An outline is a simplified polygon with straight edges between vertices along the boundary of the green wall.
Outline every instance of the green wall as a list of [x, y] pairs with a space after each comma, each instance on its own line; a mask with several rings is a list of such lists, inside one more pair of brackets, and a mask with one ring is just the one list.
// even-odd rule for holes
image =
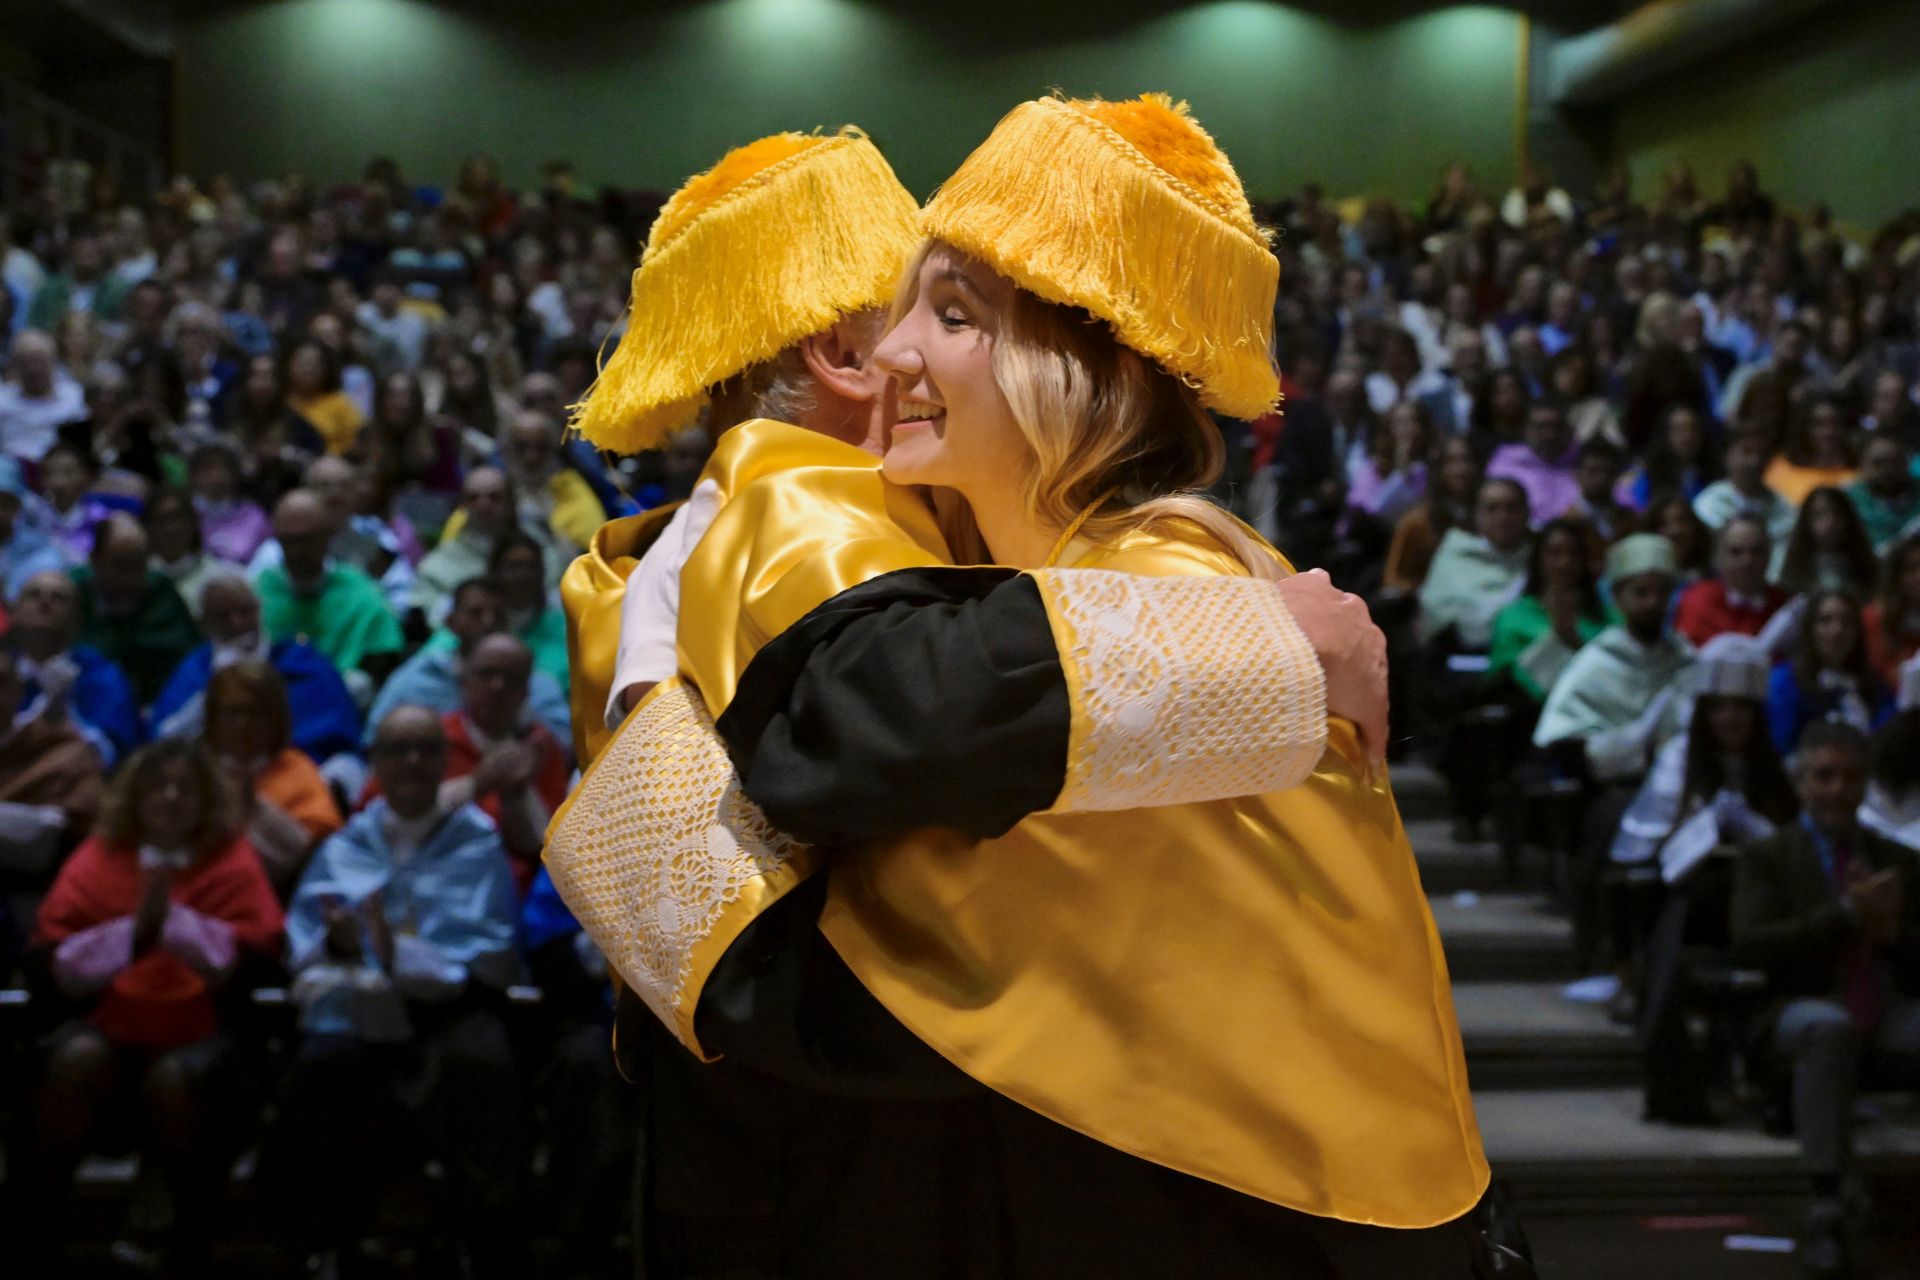
[[1704, 192], [1719, 194], [1730, 162], [1745, 156], [1754, 160], [1767, 191], [1795, 207], [1826, 199], [1842, 220], [1868, 229], [1920, 201], [1920, 187], [1912, 162], [1912, 138], [1920, 113], [1920, 4], [1912, 0], [1852, 0], [1826, 9], [1809, 21], [1640, 91], [1618, 108], [1613, 122], [1613, 152], [1629, 161], [1639, 192], [1651, 198], [1661, 169], [1673, 158], [1689, 158]]
[[1465, 158], [1491, 187], [1511, 180], [1519, 19], [1497, 6], [1458, 6], [1387, 24], [1354, 27], [1264, 0], [1228, 0], [1155, 15], [1143, 0], [1076, 5], [1077, 23], [1044, 0], [977, 0], [973, 5], [872, 8], [855, 0], [723, 0], [608, 18], [615, 5], [529, 0], [477, 18], [415, 0], [280, 0], [182, 16], [176, 67], [176, 160], [185, 171], [255, 177], [296, 169], [327, 180], [354, 176], [373, 153], [391, 153], [419, 180], [449, 180], [466, 151], [492, 150], [512, 183], [531, 184], [542, 159], [571, 157], [584, 182], [672, 187], [733, 145], [770, 131], [856, 121], [877, 138], [908, 185], [924, 196], [1015, 102], [1057, 86], [1075, 94], [1127, 95], [1158, 88], [1189, 99], [1257, 195], [1279, 195], [1314, 177], [1336, 194], [1371, 192], [1423, 200], [1446, 158]]

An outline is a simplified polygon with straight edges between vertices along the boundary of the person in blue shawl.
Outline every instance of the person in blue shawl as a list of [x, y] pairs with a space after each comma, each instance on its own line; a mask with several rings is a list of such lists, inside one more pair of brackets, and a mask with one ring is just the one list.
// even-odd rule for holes
[[362, 735], [361, 713], [339, 672], [318, 649], [294, 638], [268, 643], [261, 625], [261, 605], [246, 581], [239, 573], [219, 572], [208, 580], [200, 596], [201, 626], [209, 641], [190, 651], [168, 678], [151, 709], [151, 723], [155, 737], [190, 736], [200, 733], [205, 689], [216, 670], [242, 658], [263, 658], [280, 673], [286, 685], [292, 721], [292, 744], [320, 763], [340, 753], [358, 753]]
[[[377, 725], [390, 710], [403, 705], [423, 706], [443, 714], [460, 709], [463, 703], [460, 674], [464, 661], [482, 639], [506, 630], [505, 598], [498, 584], [488, 578], [471, 578], [457, 585], [444, 626], [453, 643], [428, 643], [391, 674], [375, 698], [368, 717], [369, 726]], [[563, 743], [571, 742], [570, 709], [565, 691], [550, 674], [536, 669], [529, 680], [527, 705], [532, 714]]]
[[130, 679], [110, 658], [87, 646], [74, 643], [79, 627], [79, 588], [63, 570], [45, 570], [30, 577], [14, 599], [10, 637], [22, 655], [23, 705], [27, 714], [67, 714], [109, 767], [144, 741], [145, 735], [137, 696]]
[[528, 1147], [513, 1058], [498, 996], [521, 972], [515, 937], [517, 902], [512, 874], [494, 822], [470, 802], [446, 809], [438, 797], [448, 749], [439, 716], [421, 707], [401, 707], [379, 722], [371, 756], [382, 794], [321, 845], [300, 880], [286, 914], [294, 997], [305, 1038], [283, 1097], [284, 1177], [291, 1238], [319, 1255], [340, 1249], [366, 1234], [388, 1182], [427, 1141], [449, 1173], [447, 1234], [463, 1248], [479, 1276], [522, 1274], [524, 1216], [516, 1210]]
[[9, 600], [17, 595], [28, 579], [36, 573], [67, 568], [68, 562], [61, 548], [43, 528], [39, 527], [23, 508], [30, 502], [38, 507], [41, 518], [51, 520], [43, 502], [27, 489], [18, 460], [0, 455], [0, 584]]

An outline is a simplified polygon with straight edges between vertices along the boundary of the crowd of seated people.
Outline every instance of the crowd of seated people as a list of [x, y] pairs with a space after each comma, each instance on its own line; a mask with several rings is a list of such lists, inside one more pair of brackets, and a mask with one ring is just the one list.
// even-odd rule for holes
[[[533, 1133], [504, 1123], [478, 1144], [459, 1117], [545, 1111], [547, 1185], [572, 1194], [556, 1222], [573, 1222], [620, 1155], [592, 1109], [624, 1105], [606, 1070], [602, 975], [537, 865], [539, 834], [572, 769], [558, 575], [602, 520], [688, 490], [705, 454], [699, 432], [638, 461], [598, 457], [562, 429], [622, 318], [631, 266], [658, 198], [610, 190], [582, 199], [562, 165], [522, 193], [476, 156], [449, 187], [411, 184], [386, 160], [352, 183], [175, 181], [156, 196], [127, 200], [108, 183], [14, 194], [0, 222], [0, 577], [6, 611], [0, 689], [0, 964], [41, 992], [31, 1099], [10, 1134], [52, 1224], [76, 1153], [107, 1140], [139, 1143], [174, 1189], [177, 1246], [204, 1246], [215, 1158], [254, 1141], [233, 1101], [300, 1081], [258, 1163], [295, 1236], [319, 1254], [348, 1255], [379, 1235], [377, 1184], [314, 1179], [337, 1161], [400, 1175], [425, 1148], [458, 1190], [444, 1227], [484, 1266], [513, 1260], [493, 1212], [523, 1188]], [[1452, 792], [1458, 839], [1557, 846], [1583, 966], [1617, 978], [1615, 1011], [1652, 1029], [1670, 1002], [1672, 937], [1783, 975], [1776, 1058], [1790, 1064], [1824, 1213], [1847, 1171], [1840, 1041], [1898, 1064], [1911, 1016], [1914, 876], [1893, 845], [1920, 838], [1920, 678], [1908, 666], [1920, 639], [1920, 211], [1865, 230], [1774, 200], [1745, 163], [1713, 194], [1678, 162], [1642, 191], [1617, 174], [1584, 199], [1536, 169], [1503, 194], [1450, 164], [1428, 202], [1336, 201], [1314, 185], [1263, 208], [1283, 267], [1275, 317], [1285, 410], [1222, 425], [1228, 461], [1216, 495], [1293, 558], [1366, 595], [1390, 637], [1396, 754], [1432, 758]], [[229, 1021], [257, 982], [291, 984], [300, 1033], [282, 1079], [248, 1074]], [[499, 993], [532, 974], [554, 1021], [535, 1051], [513, 1033]], [[152, 1027], [152, 969], [189, 996]], [[1877, 1006], [1849, 999], [1863, 968], [1879, 978]], [[231, 1138], [185, 1148], [189, 1120]], [[1839, 814], [1856, 789], [1871, 840]]]
[[[1762, 977], [1769, 999], [1740, 1014], [1786, 1074], [1818, 1202], [1807, 1259], [1839, 1275], [1858, 1198], [1846, 1187], [1845, 1124], [1857, 1070], [1889, 1084], [1920, 1085], [1912, 1018], [1920, 987], [1920, 883], [1900, 839], [1915, 840], [1912, 737], [1919, 692], [1920, 551], [1920, 209], [1879, 227], [1843, 230], [1825, 207], [1795, 212], [1766, 194], [1752, 165], [1736, 165], [1716, 199], [1678, 162], [1648, 191], [1614, 180], [1583, 202], [1542, 178], [1499, 199], [1454, 165], [1423, 209], [1377, 200], [1338, 205], [1314, 187], [1273, 208], [1283, 269], [1277, 314], [1285, 414], [1228, 430], [1236, 447], [1223, 494], [1284, 549], [1370, 599], [1393, 653], [1396, 750], [1433, 761], [1450, 791], [1456, 839], [1553, 850], [1553, 884], [1573, 919], [1581, 995], [1602, 997], [1648, 1044], [1648, 1114], [1662, 1119], [1710, 1119], [1705, 1078], [1680, 1041], [1706, 993], [1702, 956]], [[1855, 834], [1842, 811], [1888, 837]]]
[[[621, 463], [567, 439], [564, 425], [624, 307], [631, 257], [658, 202], [643, 196], [588, 203], [555, 188], [517, 197], [477, 158], [454, 188], [410, 187], [386, 164], [343, 188], [177, 183], [149, 200], [32, 192], [0, 208], [0, 984], [30, 997], [6, 1028], [3, 1234], [33, 1242], [30, 1275], [84, 1241], [73, 1175], [87, 1156], [137, 1153], [140, 1183], [115, 1250], [192, 1275], [236, 1231], [231, 1171], [250, 1167], [256, 1234], [293, 1243], [290, 1268], [380, 1269], [383, 1250], [428, 1250], [426, 1272], [602, 1274], [625, 1222], [637, 1113], [609, 1051], [610, 993], [604, 966], [538, 867], [545, 828], [575, 772], [558, 577], [602, 523], [690, 489], [701, 451]], [[424, 1207], [395, 1223], [391, 1192], [424, 1185]], [[552, 1230], [525, 1230], [536, 1201]]]

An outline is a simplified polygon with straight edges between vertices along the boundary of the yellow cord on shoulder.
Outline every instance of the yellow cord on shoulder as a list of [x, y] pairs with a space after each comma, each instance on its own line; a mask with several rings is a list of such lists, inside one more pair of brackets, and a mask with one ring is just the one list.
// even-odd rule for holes
[[1056, 568], [1067, 548], [1093, 514], [1111, 498], [1117, 490], [1110, 489], [1100, 495], [1076, 515], [1057, 540], [1042, 567], [1047, 568]]

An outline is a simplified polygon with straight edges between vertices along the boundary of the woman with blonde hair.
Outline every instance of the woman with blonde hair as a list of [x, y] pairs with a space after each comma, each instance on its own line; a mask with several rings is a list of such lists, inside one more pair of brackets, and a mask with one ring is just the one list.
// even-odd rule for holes
[[[1250, 678], [1221, 705], [1186, 718], [1155, 674], [1175, 650], [1196, 644], [1230, 665], [1249, 639], [1216, 626], [1197, 587], [1288, 576], [1291, 567], [1252, 531], [1200, 495], [1221, 469], [1222, 442], [1208, 411], [1251, 418], [1272, 405], [1279, 389], [1268, 346], [1278, 268], [1229, 162], [1181, 105], [1151, 94], [1129, 102], [1041, 100], [1016, 107], [932, 201], [873, 364], [892, 379], [900, 408], [882, 466], [895, 485], [930, 487], [955, 561], [1001, 568], [904, 568], [839, 593], [757, 650], [718, 723], [746, 792], [782, 831], [832, 850], [830, 870], [756, 921], [752, 966], [721, 964], [707, 981], [699, 1032], [706, 1049], [792, 1079], [912, 1059], [950, 1088], [984, 1084], [1009, 1210], [1003, 1274], [1242, 1274], [1254, 1256], [1296, 1275], [1474, 1275], [1500, 1248], [1468, 1218], [1488, 1185], [1437, 940], [1390, 790], [1347, 722], [1327, 724], [1327, 749], [1306, 781], [1279, 791], [1259, 740], [1276, 722], [1325, 721], [1324, 705], [1288, 704]], [[1060, 645], [1055, 662], [1003, 652], [999, 675], [982, 683], [935, 663], [928, 683], [909, 614], [958, 610], [1016, 570], [1027, 577]], [[1057, 719], [1058, 755], [1022, 753], [962, 777], [926, 767], [929, 739], [954, 732], [942, 702], [992, 698], [1010, 723]], [[752, 508], [736, 498], [685, 569], [686, 616]], [[1068, 725], [1067, 687], [1103, 711]], [[788, 1012], [773, 1032], [750, 1011], [777, 1006]], [[1156, 578], [1169, 593], [1147, 604], [1138, 583]], [[972, 743], [949, 743], [950, 759], [976, 759]]]

